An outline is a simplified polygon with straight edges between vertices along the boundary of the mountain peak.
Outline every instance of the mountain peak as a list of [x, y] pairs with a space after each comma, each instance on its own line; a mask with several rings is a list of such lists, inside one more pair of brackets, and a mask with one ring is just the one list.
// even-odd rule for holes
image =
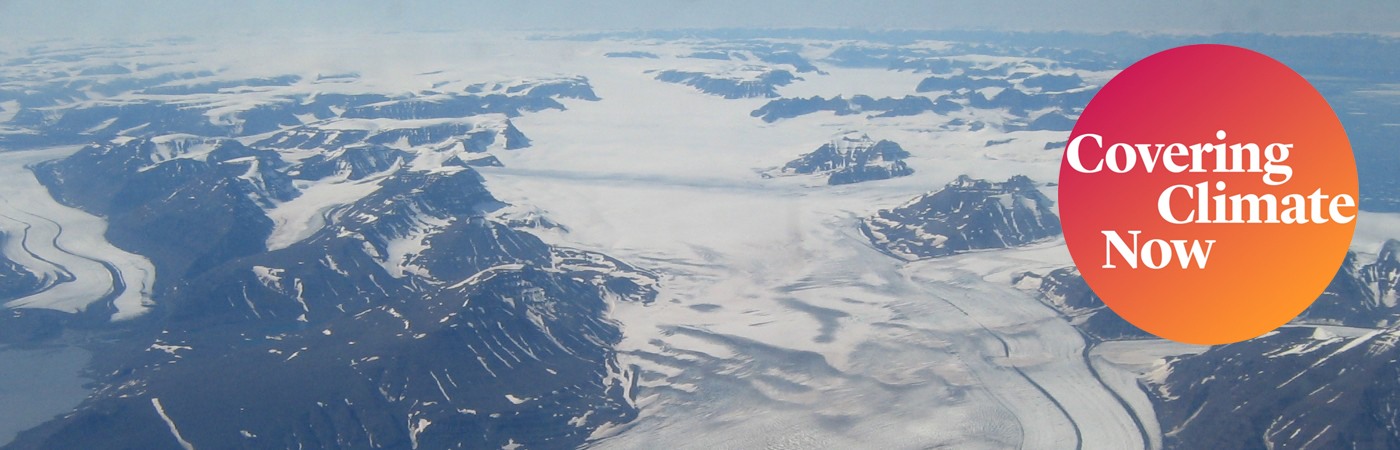
[[1027, 177], [1017, 176], [1000, 183], [962, 175], [938, 191], [920, 196], [899, 207], [881, 211], [863, 222], [863, 230], [873, 243], [890, 254], [905, 259], [920, 259], [950, 255], [976, 249], [1004, 248], [1024, 245], [1060, 234], [1060, 222], [1051, 209], [1052, 202], [1035, 188], [1035, 183]]
[[1400, 240], [1392, 239], [1387, 239], [1384, 243], [1379, 254], [1378, 261], [1386, 261], [1394, 263], [1400, 262]]
[[797, 174], [826, 175], [829, 185], [838, 185], [893, 178], [910, 175], [914, 172], [903, 160], [911, 155], [898, 144], [887, 140], [875, 141], [863, 132], [850, 131], [840, 135], [810, 153], [805, 154], [783, 166], [781, 170], [782, 174]]

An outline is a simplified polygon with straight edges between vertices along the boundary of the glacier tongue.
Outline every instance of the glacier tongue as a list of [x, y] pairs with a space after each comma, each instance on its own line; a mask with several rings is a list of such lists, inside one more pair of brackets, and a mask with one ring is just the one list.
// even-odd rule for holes
[[5, 308], [42, 308], [76, 312], [96, 307], [111, 311], [112, 320], [131, 319], [145, 314], [153, 304], [150, 298], [155, 279], [155, 269], [147, 258], [118, 249], [105, 239], [106, 223], [102, 218], [60, 204], [53, 199], [29, 169], [29, 165], [66, 156], [78, 149], [72, 147], [0, 153], [0, 215], [0, 229], [9, 239], [4, 248], [5, 256], [52, 283], [42, 290], [4, 303]]
[[267, 240], [267, 246], [269, 250], [281, 249], [307, 238], [325, 227], [327, 216], [344, 207], [378, 190], [383, 177], [356, 181], [344, 180], [325, 180], [318, 182], [299, 182], [301, 195], [289, 201], [278, 203], [267, 211], [267, 215], [273, 220], [274, 228]]

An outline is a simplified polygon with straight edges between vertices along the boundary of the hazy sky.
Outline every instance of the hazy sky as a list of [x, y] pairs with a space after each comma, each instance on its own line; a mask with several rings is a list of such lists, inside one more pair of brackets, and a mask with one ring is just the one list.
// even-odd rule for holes
[[508, 29], [588, 30], [693, 27], [827, 27], [1029, 30], [1213, 32], [1231, 31], [1296, 32], [1400, 32], [1400, 0], [1317, 1], [1305, 0], [1204, 0], [1168, 1], [1072, 0], [1051, 3], [1007, 0], [964, 1], [871, 0], [862, 2], [819, 0], [760, 0], [464, 1], [352, 0], [334, 1], [260, 0], [223, 1], [155, 0], [0, 0], [0, 39], [33, 35], [65, 36], [238, 33], [266, 31], [328, 30], [337, 31]]

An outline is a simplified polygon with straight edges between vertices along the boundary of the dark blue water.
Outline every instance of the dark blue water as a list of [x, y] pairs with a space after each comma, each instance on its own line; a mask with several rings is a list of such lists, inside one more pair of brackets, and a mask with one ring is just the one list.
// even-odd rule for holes
[[19, 432], [36, 426], [56, 416], [70, 411], [89, 395], [90, 391], [82, 386], [91, 380], [81, 377], [81, 371], [90, 360], [91, 354], [85, 350], [74, 347], [59, 347], [36, 349], [18, 349], [0, 346], [0, 446], [9, 443]]

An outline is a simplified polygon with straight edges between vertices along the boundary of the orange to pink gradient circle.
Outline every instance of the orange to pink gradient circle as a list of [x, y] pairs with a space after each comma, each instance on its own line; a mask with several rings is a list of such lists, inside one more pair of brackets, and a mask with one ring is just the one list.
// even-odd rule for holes
[[[1343, 127], [1325, 99], [1301, 76], [1272, 58], [1247, 49], [1221, 45], [1191, 45], [1156, 53], [1123, 70], [1098, 92], [1077, 120], [1060, 170], [1059, 203], [1066, 244], [1084, 279], [1112, 310], [1137, 327], [1163, 338], [1194, 344], [1223, 344], [1255, 338], [1284, 324], [1306, 309], [1324, 290], [1340, 267], [1354, 232], [1358, 186], [1355, 161]], [[1193, 245], [1198, 247], [1197, 259], [1188, 259]], [[1267, 198], [1276, 199], [1272, 211]]]

